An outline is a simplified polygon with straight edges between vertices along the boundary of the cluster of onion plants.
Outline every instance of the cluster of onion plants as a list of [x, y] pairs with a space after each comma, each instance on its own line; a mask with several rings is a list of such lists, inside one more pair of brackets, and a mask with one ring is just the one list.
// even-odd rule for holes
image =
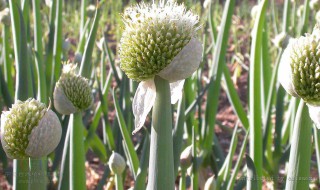
[[[227, 0], [222, 4], [216, 0], [194, 1], [155, 0], [146, 2], [105, 0], [96, 2], [84, 0], [78, 1], [0, 0], [1, 57], [0, 62], [0, 106], [2, 110], [0, 136], [0, 160], [2, 174], [14, 190], [53, 189], [65, 190], [100, 189], [170, 190], [177, 189], [246, 189], [258, 190], [264, 187], [272, 189], [315, 189], [319, 188], [320, 163], [320, 0], [306, 0], [302, 3], [290, 0], [280, 3], [274, 0], [260, 0], [253, 5], [251, 1], [240, 3], [235, 0]], [[86, 155], [95, 155], [104, 167], [97, 184], [93, 187], [86, 183]], [[225, 93], [236, 118], [234, 126], [225, 126], [217, 119], [220, 97]], [[236, 86], [237, 74], [247, 75], [247, 100], [243, 102]], [[218, 126], [226, 135], [220, 138], [215, 131]], [[243, 29], [239, 27], [239, 17], [245, 21]], [[229, 141], [227, 149], [220, 141]], [[232, 77], [229, 67], [236, 67]], [[248, 37], [247, 41], [241, 41], [241, 35]], [[128, 185], [127, 180], [135, 182]]]

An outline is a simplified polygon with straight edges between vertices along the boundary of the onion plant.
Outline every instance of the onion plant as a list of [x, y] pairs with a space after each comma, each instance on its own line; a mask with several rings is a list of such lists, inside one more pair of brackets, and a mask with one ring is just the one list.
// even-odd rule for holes
[[137, 132], [142, 127], [151, 108], [153, 107], [150, 150], [148, 185], [147, 189], [174, 189], [174, 166], [172, 130], [172, 120], [171, 103], [176, 103], [180, 96], [183, 85], [183, 80], [192, 74], [199, 66], [202, 54], [202, 47], [200, 42], [195, 38], [195, 34], [197, 27], [198, 17], [189, 11], [186, 11], [184, 6], [171, 1], [166, 2], [160, 1], [159, 3], [147, 4], [140, 4], [135, 7], [131, 7], [126, 9], [123, 15], [125, 27], [120, 43], [120, 50], [121, 68], [126, 74], [130, 78], [137, 81], [141, 81], [138, 87], [133, 100], [133, 111], [135, 118], [135, 129], [133, 133]]
[[[239, 3], [235, 0], [220, 1], [206, 0], [143, 0], [102, 1], [22, 0], [0, 0], [0, 106], [2, 110], [0, 136], [0, 171], [4, 171], [9, 184], [16, 190], [68, 189], [72, 190], [93, 189], [169, 189], [213, 189], [218, 190], [249, 189], [318, 189], [320, 169], [320, 65], [320, 11], [319, 0], [306, 0], [302, 2], [287, 0], [282, 2], [265, 0], [257, 1], [244, 0]], [[87, 167], [91, 167], [91, 157], [99, 157], [99, 180], [94, 187], [89, 185], [86, 176]], [[13, 170], [9, 170], [12, 162]]]

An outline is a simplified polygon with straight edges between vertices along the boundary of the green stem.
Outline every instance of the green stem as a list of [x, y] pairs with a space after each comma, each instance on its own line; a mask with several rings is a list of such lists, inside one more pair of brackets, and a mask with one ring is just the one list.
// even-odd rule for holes
[[169, 82], [155, 75], [156, 97], [153, 109], [152, 118], [151, 138], [149, 168], [148, 185], [147, 189], [160, 190], [160, 189], [173, 190], [175, 186], [174, 171], [173, 151], [172, 128], [172, 113], [170, 99], [170, 91]]
[[87, 11], [86, 12], [87, 4], [87, 0], [82, 0], [81, 3], [81, 14], [80, 29], [80, 37], [83, 35], [85, 23], [87, 14], [86, 15]]
[[82, 115], [81, 111], [80, 113], [71, 114], [69, 123], [70, 131], [70, 190], [85, 190], [86, 188], [85, 164], [85, 156], [83, 134], [84, 136], [84, 127], [82, 121]]
[[36, 63], [38, 79], [38, 92], [37, 96], [40, 101], [46, 104], [47, 104], [47, 97], [46, 90], [47, 92], [46, 85], [45, 72], [43, 60], [43, 55], [42, 36], [43, 36], [42, 29], [41, 21], [40, 6], [40, 1], [38, 0], [32, 0], [33, 10], [34, 20], [35, 18], [34, 36], [36, 55]]
[[289, 167], [288, 174], [286, 184], [286, 190], [293, 190], [308, 189], [309, 187], [310, 166], [311, 154], [311, 133], [312, 123], [309, 117], [308, 109], [304, 102], [301, 100], [296, 115], [291, 144], [290, 156], [289, 161]]
[[191, 177], [192, 179], [192, 189], [198, 189], [199, 187], [198, 177], [199, 177], [198, 169], [197, 154], [196, 148], [197, 150], [196, 141], [196, 134], [197, 130], [195, 125], [192, 129], [192, 160], [193, 164]]
[[10, 59], [10, 33], [10, 27], [5, 25], [3, 27], [2, 37], [3, 35], [3, 42], [4, 64], [4, 72], [5, 80], [7, 84], [9, 92], [12, 98], [14, 95], [14, 84], [12, 78], [12, 63]]
[[30, 168], [29, 189], [42, 190], [48, 189], [47, 188], [47, 181], [48, 183], [46, 171], [47, 171], [47, 160], [45, 156], [44, 158], [36, 159], [30, 158]]
[[179, 185], [179, 190], [186, 190], [186, 170], [187, 169], [183, 168], [181, 170], [181, 175]]
[[122, 174], [117, 174], [115, 175], [116, 183], [116, 190], [123, 190], [124, 188], [123, 187]]
[[29, 160], [27, 159], [20, 160], [14, 159], [13, 162], [13, 190], [28, 190], [29, 178], [28, 176], [29, 172]]

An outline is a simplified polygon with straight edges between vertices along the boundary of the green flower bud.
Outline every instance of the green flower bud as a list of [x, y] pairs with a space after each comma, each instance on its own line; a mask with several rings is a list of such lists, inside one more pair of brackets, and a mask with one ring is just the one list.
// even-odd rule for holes
[[181, 154], [180, 157], [180, 164], [182, 168], [188, 168], [192, 163], [192, 147], [191, 145], [186, 148], [184, 150]]
[[279, 80], [283, 86], [291, 95], [299, 97], [303, 99], [307, 103], [313, 105], [320, 105], [320, 43], [320, 29], [316, 26], [312, 34], [308, 34], [305, 36], [300, 37], [291, 41], [288, 46], [285, 50], [282, 56], [281, 61], [279, 68]]
[[212, 176], [209, 178], [208, 179], [205, 184], [204, 190], [215, 190], [216, 188], [216, 182], [214, 176]]
[[[202, 47], [200, 43], [191, 40], [195, 37], [196, 28], [199, 18], [189, 11], [186, 11], [184, 5], [179, 5], [171, 0], [166, 3], [162, 2], [158, 4], [144, 4], [142, 3], [135, 7], [131, 7], [126, 9], [123, 15], [123, 19], [125, 27], [120, 43], [120, 67], [126, 74], [130, 78], [137, 81], [143, 81], [151, 78], [158, 74], [173, 62], [175, 57], [191, 42], [192, 42], [192, 46], [196, 46], [196, 49], [186, 51], [184, 56], [194, 54], [192, 57], [197, 57], [201, 58], [202, 52]], [[190, 75], [197, 69], [200, 59], [195, 61], [195, 65]], [[190, 67], [185, 63], [176, 63], [182, 67]], [[161, 77], [169, 80], [173, 80], [177, 81], [177, 79], [167, 79], [168, 74], [165, 74]]]
[[60, 140], [62, 131], [60, 122], [58, 118], [54, 112], [46, 108], [45, 104], [42, 103], [34, 99], [29, 99], [23, 102], [18, 100], [12, 107], [9, 111], [4, 111], [1, 116], [1, 142], [4, 150], [9, 158], [16, 159], [21, 159], [30, 157], [37, 158], [44, 156], [46, 156], [54, 150], [58, 144]]
[[126, 163], [123, 157], [119, 154], [113, 151], [111, 156], [110, 156], [108, 164], [111, 171], [116, 174], [122, 174], [126, 166]]
[[53, 96], [54, 100], [54, 105], [57, 111], [62, 114], [68, 115], [76, 112], [85, 110], [91, 106], [93, 102], [93, 96], [87, 79], [81, 76], [76, 74], [76, 65], [70, 64], [66, 64], [63, 68], [63, 72], [60, 78], [56, 84]]

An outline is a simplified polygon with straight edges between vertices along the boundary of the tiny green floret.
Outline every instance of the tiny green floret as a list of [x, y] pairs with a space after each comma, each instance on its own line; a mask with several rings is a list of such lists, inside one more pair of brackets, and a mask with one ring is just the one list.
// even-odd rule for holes
[[189, 11], [187, 11], [183, 5], [179, 5], [173, 1], [169, 1], [166, 3], [161, 2], [158, 4], [144, 4], [142, 3], [134, 7], [127, 8], [123, 15], [123, 19], [125, 27], [120, 43], [120, 58], [121, 62], [120, 67], [127, 75], [130, 78], [137, 81], [143, 81], [152, 78], [168, 65], [169, 65], [174, 58], [189, 42], [196, 32], [196, 25], [199, 21], [198, 16]]

